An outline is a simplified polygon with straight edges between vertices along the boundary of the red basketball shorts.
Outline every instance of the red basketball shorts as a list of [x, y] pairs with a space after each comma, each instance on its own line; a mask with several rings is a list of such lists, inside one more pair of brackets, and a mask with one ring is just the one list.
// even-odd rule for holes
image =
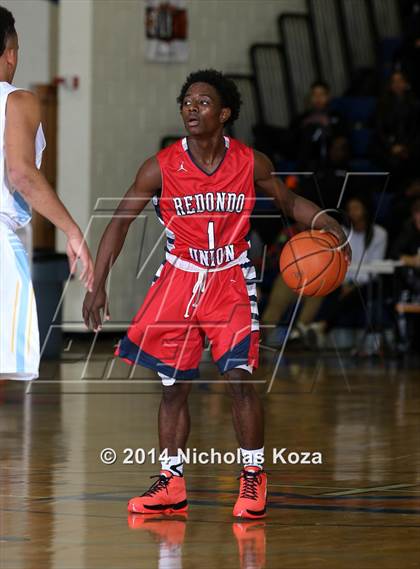
[[210, 343], [212, 356], [221, 374], [237, 367], [250, 366], [255, 369], [258, 365], [259, 327], [254, 266], [248, 260], [225, 270], [190, 272], [177, 268], [167, 261], [160, 268], [142, 305], [117, 349], [116, 354], [131, 364], [138, 364], [156, 371], [162, 376], [173, 379], [191, 379], [199, 377], [199, 367], [206, 335]]

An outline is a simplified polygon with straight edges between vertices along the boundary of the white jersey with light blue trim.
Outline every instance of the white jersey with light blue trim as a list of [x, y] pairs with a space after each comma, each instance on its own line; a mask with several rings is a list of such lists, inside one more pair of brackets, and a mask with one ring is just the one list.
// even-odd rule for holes
[[[2, 142], [0, 146], [0, 223], [2, 222], [14, 231], [18, 228], [27, 224], [31, 219], [31, 208], [17, 190], [11, 186], [7, 176], [5, 150], [5, 143], [6, 109], [8, 96], [13, 92], [19, 89], [6, 82], [0, 82], [0, 135]], [[41, 165], [43, 151], [46, 145], [45, 139], [41, 124], [40, 124], [37, 131], [35, 143], [35, 160], [38, 170]]]

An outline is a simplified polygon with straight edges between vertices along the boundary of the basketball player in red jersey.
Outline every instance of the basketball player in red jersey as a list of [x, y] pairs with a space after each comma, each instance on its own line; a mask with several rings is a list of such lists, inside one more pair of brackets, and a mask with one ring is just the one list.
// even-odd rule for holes
[[240, 518], [258, 518], [266, 515], [267, 476], [263, 469], [264, 435], [263, 408], [251, 380], [251, 374], [258, 364], [259, 334], [255, 271], [247, 257], [249, 221], [255, 202], [255, 186], [271, 198], [284, 214], [308, 226], [331, 231], [344, 243], [345, 237], [339, 224], [310, 202], [288, 190], [273, 174], [273, 166], [266, 156], [223, 134], [224, 127], [238, 118], [241, 101], [235, 84], [218, 71], [206, 70], [190, 74], [182, 88], [178, 101], [188, 136], [150, 158], [140, 167], [135, 180], [118, 207], [102, 238], [97, 255], [93, 292], [87, 294], [83, 307], [84, 322], [95, 330], [100, 329], [103, 318], [108, 318], [105, 285], [109, 271], [121, 251], [130, 224], [151, 198], [167, 235], [166, 256], [142, 305], [117, 351], [118, 355], [131, 364], [139, 364], [156, 371], [163, 382], [162, 398], [159, 410], [159, 440], [161, 451], [167, 451], [158, 480], [142, 495], [130, 500], [128, 510], [136, 513], [185, 512], [188, 507], [180, 449], [185, 450], [190, 428], [188, 398], [192, 385], [191, 380], [197, 377], [205, 336], [209, 338], [213, 358], [231, 393], [233, 422], [244, 464], [240, 479], [240, 492], [232, 513]]

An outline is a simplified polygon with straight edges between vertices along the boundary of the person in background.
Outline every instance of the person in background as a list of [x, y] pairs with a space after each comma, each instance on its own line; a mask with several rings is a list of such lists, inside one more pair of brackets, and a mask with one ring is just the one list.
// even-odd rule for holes
[[391, 189], [395, 192], [400, 192], [404, 190], [409, 182], [414, 178], [418, 170], [419, 148], [419, 104], [411, 90], [411, 86], [405, 74], [400, 71], [393, 71], [386, 89], [379, 101], [376, 119], [376, 125], [372, 148], [372, 157], [375, 163], [391, 173]]
[[[267, 247], [265, 258], [258, 259], [255, 264], [257, 269], [263, 276], [263, 282], [259, 288], [260, 293], [259, 298], [263, 300], [264, 309], [261, 321], [263, 342], [270, 345], [277, 342], [274, 338], [273, 329], [286, 314], [286, 310], [293, 301], [298, 297], [291, 289], [287, 287], [279, 273], [279, 257], [284, 246], [288, 240], [301, 231], [305, 229], [301, 224], [295, 223], [289, 223], [283, 227], [272, 244]], [[307, 319], [310, 323], [313, 319], [309, 313], [307, 317], [303, 313], [300, 319], [304, 323]], [[292, 330], [291, 339], [298, 339], [300, 335], [298, 330]]]
[[411, 210], [411, 216], [404, 226], [402, 231], [390, 250], [390, 257], [394, 259], [402, 261], [403, 266], [396, 269], [394, 277], [394, 298], [397, 309], [396, 329], [397, 335], [397, 350], [400, 352], [406, 352], [410, 347], [415, 345], [415, 338], [419, 339], [419, 318], [410, 318], [406, 310], [402, 310], [397, 307], [400, 305], [413, 304], [420, 304], [420, 197], [412, 203]]
[[331, 141], [339, 136], [346, 136], [347, 132], [346, 126], [342, 118], [330, 108], [331, 96], [330, 89], [327, 83], [320, 81], [316, 81], [311, 86], [309, 97], [309, 106], [308, 110], [296, 118], [290, 126], [291, 138], [296, 149], [297, 161], [297, 170], [311, 171], [315, 171], [321, 168], [328, 160], [328, 152]]
[[403, 32], [402, 44], [398, 54], [396, 63], [407, 75], [418, 98], [420, 98], [420, 75], [419, 71], [420, 67], [420, 0], [399, 0], [400, 8], [402, 15], [402, 34]]
[[411, 207], [411, 216], [405, 225], [402, 231], [390, 249], [390, 256], [392, 259], [401, 260], [406, 266], [420, 268], [420, 198], [417, 198], [413, 203]]
[[[328, 150], [328, 158], [325, 164], [313, 176], [301, 176], [298, 181], [298, 185], [297, 192], [307, 199], [309, 199], [324, 209], [336, 209], [347, 173], [350, 168], [349, 164], [350, 158], [350, 148], [348, 139], [344, 135], [339, 135], [331, 140]], [[347, 181], [346, 189], [348, 190], [350, 185], [364, 183], [358, 178], [356, 182], [354, 178], [350, 177]]]
[[[360, 307], [366, 304], [368, 289], [369, 275], [363, 271], [363, 265], [384, 259], [387, 247], [388, 234], [384, 228], [374, 223], [373, 210], [369, 200], [361, 195], [353, 195], [347, 202], [345, 208], [348, 218], [344, 226], [353, 252], [352, 263], [349, 268], [342, 286], [327, 299], [323, 316], [321, 320], [310, 325], [306, 334], [306, 342], [321, 348], [325, 343], [325, 335], [334, 328], [342, 316], [350, 315]], [[309, 303], [320, 306], [323, 298], [310, 298]]]

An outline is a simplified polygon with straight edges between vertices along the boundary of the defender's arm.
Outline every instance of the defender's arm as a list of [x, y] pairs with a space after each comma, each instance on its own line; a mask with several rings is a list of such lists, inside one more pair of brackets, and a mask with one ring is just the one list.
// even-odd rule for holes
[[93, 263], [81, 231], [64, 205], [51, 187], [43, 174], [37, 169], [35, 161], [35, 144], [37, 131], [40, 123], [40, 105], [35, 95], [27, 91], [18, 90], [10, 94], [7, 101], [5, 133], [5, 145], [6, 169], [9, 182], [37, 212], [45, 217], [66, 234], [67, 240], [67, 252], [71, 272], [75, 272], [77, 258], [81, 259], [83, 267], [81, 277], [89, 289], [92, 287], [93, 271]]

